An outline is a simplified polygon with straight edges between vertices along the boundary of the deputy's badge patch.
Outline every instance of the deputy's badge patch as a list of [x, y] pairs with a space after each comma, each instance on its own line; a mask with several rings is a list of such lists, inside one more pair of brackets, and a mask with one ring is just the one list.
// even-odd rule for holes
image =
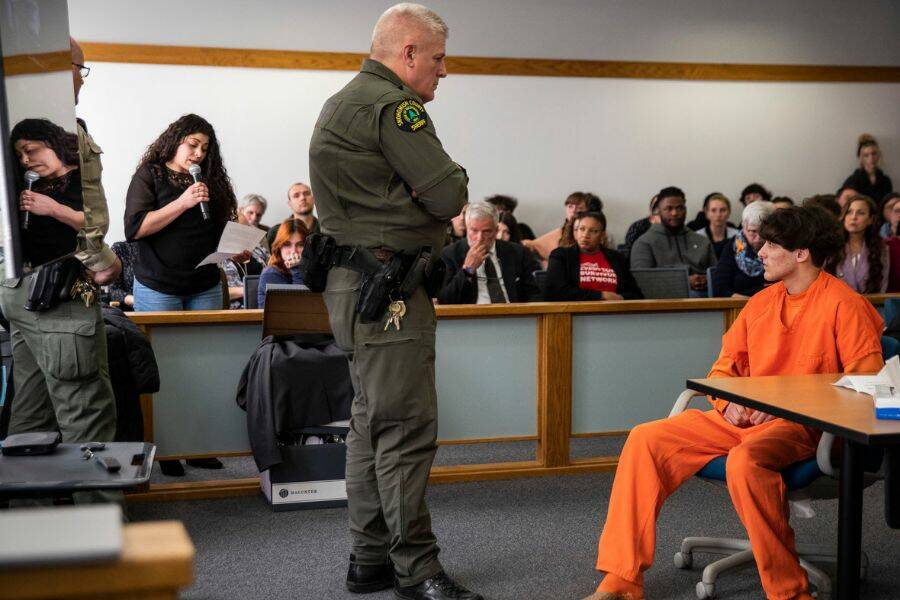
[[408, 132], [415, 132], [427, 126], [427, 115], [423, 106], [419, 103], [413, 100], [405, 100], [398, 105], [395, 112], [395, 120], [396, 124], [400, 130]]

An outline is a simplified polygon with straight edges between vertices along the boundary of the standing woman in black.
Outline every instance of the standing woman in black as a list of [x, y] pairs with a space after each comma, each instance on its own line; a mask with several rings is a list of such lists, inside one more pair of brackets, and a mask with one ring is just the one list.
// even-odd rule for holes
[[[227, 220], [236, 220], [236, 199], [221, 157], [219, 145], [212, 125], [197, 115], [187, 114], [175, 121], [148, 147], [133, 177], [126, 196], [125, 231], [128, 242], [137, 242], [137, 260], [134, 265], [134, 311], [216, 310], [224, 308], [218, 267], [214, 264], [197, 268], [197, 264], [216, 249]], [[199, 165], [203, 181], [195, 184], [189, 170], [192, 165]], [[207, 203], [210, 219], [203, 218], [201, 203]]]
[[867, 196], [875, 201], [877, 205], [881, 206], [887, 195], [893, 191], [891, 179], [879, 168], [881, 160], [881, 154], [879, 146], [875, 138], [869, 134], [861, 134], [858, 139], [857, 154], [860, 166], [844, 181], [842, 188], [851, 188], [859, 194]]
[[[215, 251], [227, 221], [237, 221], [236, 199], [221, 157], [218, 141], [212, 125], [197, 115], [187, 114], [172, 123], [146, 150], [133, 177], [126, 196], [125, 225], [126, 239], [137, 244], [137, 258], [134, 263], [133, 299], [135, 312], [154, 311], [223, 310], [223, 290], [218, 266], [214, 264], [196, 267], [204, 258]], [[159, 461], [164, 475], [183, 476], [184, 470], [179, 461]], [[204, 468], [222, 468], [222, 463], [216, 458], [188, 459], [188, 465]], [[202, 182], [195, 183], [190, 171], [193, 164], [201, 168]], [[204, 218], [201, 202], [206, 203], [209, 219]]]

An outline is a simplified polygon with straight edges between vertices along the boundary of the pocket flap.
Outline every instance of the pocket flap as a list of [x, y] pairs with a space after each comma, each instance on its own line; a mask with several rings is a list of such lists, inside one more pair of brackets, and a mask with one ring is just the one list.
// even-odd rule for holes
[[71, 333], [84, 336], [93, 336], [96, 329], [96, 325], [94, 321], [87, 322], [74, 319], [50, 318], [42, 317], [38, 319], [38, 326], [41, 331], [48, 333]]

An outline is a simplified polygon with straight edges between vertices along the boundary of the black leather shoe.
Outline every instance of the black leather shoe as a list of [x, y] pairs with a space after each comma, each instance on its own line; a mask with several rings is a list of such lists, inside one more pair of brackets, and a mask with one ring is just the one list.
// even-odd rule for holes
[[186, 463], [191, 467], [205, 469], [222, 469], [224, 465], [220, 460], [214, 457], [209, 458], [186, 459]]
[[351, 554], [346, 583], [346, 587], [349, 592], [362, 594], [371, 593], [393, 587], [395, 578], [393, 565], [389, 560], [385, 563], [381, 565], [364, 565], [355, 563], [355, 556]]
[[395, 597], [402, 600], [484, 600], [482, 595], [472, 592], [457, 584], [445, 573], [442, 572], [414, 586], [404, 587], [399, 586], [395, 587]]
[[184, 467], [179, 460], [160, 460], [158, 463], [163, 474], [167, 476], [180, 477], [185, 475]]

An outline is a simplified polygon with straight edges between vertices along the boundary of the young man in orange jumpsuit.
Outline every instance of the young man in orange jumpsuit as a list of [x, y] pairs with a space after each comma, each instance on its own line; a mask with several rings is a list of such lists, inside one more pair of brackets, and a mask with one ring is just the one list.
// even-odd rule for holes
[[[631, 432], [620, 457], [604, 528], [600, 538], [597, 569], [606, 573], [597, 591], [585, 600], [643, 599], [643, 572], [651, 566], [654, 557], [656, 519], [666, 498], [716, 456], [727, 455], [727, 486], [737, 512], [748, 533], [766, 596], [770, 599], [810, 599], [807, 576], [797, 560], [784, 483], [779, 472], [786, 466], [815, 455], [819, 431], [721, 400], [712, 400], [712, 411], [688, 410], [674, 417], [636, 426]], [[795, 207], [773, 213], [760, 229], [765, 243], [759, 253], [764, 265], [765, 280], [775, 283], [752, 297], [724, 337], [721, 352], [708, 377], [756, 376], [878, 371], [883, 365], [880, 343], [883, 321], [871, 304], [841, 281], [821, 270], [823, 265], [842, 245], [840, 226], [828, 213], [816, 207]]]

